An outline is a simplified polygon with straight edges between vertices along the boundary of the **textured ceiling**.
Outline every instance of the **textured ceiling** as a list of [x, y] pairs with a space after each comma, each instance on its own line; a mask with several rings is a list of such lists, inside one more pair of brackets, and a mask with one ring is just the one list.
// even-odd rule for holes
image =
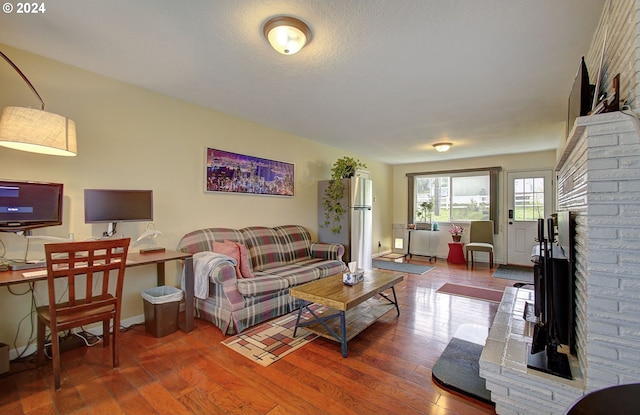
[[[0, 12], [0, 42], [5, 44], [206, 107], [391, 164], [513, 153], [553, 149], [564, 136], [568, 97], [581, 56], [587, 54], [604, 5], [604, 0], [271, 0], [110, 0], [57, 0], [45, 2], [46, 12], [35, 16]], [[289, 14], [306, 21], [313, 31], [313, 41], [297, 55], [283, 56], [272, 50], [260, 32], [263, 23], [274, 15]], [[455, 143], [449, 153], [436, 153], [431, 144], [442, 140]]]

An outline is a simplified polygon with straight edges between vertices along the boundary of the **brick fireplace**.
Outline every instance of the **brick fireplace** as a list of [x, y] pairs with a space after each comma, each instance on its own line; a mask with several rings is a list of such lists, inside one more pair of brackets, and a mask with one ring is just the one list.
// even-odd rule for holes
[[485, 378], [498, 414], [562, 414], [571, 403], [585, 393], [615, 385], [640, 382], [640, 124], [635, 116], [615, 112], [578, 118], [557, 163], [558, 210], [576, 212], [575, 261], [576, 341], [577, 357], [572, 358], [574, 379], [569, 381], [526, 368], [526, 358], [531, 340], [530, 326], [521, 318], [524, 302], [533, 298], [530, 290], [510, 288], [506, 291], [481, 358], [481, 376]]

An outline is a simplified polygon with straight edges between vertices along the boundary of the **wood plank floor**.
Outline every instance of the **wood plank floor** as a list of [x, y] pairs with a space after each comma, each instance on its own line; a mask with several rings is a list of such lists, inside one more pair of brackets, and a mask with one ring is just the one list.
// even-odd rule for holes
[[[12, 366], [11, 373], [0, 378], [0, 414], [220, 414], [431, 414], [450, 415], [495, 414], [493, 407], [445, 391], [432, 382], [431, 369], [458, 327], [466, 322], [490, 326], [497, 309], [496, 303], [447, 295], [434, 292], [446, 282], [498, 289], [513, 285], [513, 281], [494, 278], [487, 264], [479, 264], [473, 272], [462, 265], [448, 265], [445, 260], [437, 259], [436, 268], [424, 275], [406, 274], [405, 280], [396, 286], [402, 315], [390, 312], [348, 343], [350, 357], [342, 359], [338, 343], [319, 338], [266, 368], [252, 362], [220, 344], [224, 338], [219, 329], [198, 318], [193, 333], [178, 332], [158, 339], [146, 333], [143, 326], [132, 327], [121, 335], [121, 363], [118, 369], [111, 369], [110, 350], [101, 346], [71, 350], [62, 354], [62, 390], [54, 391], [51, 365], [36, 370], [30, 363]], [[429, 263], [418, 257], [413, 257], [412, 263]]]

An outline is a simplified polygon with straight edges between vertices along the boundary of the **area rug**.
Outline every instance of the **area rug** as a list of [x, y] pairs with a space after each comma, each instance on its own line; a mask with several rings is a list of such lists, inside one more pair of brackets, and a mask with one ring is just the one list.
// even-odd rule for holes
[[[298, 329], [297, 336], [293, 338], [293, 333], [298, 314], [297, 310], [284, 316], [249, 329], [239, 334], [222, 341], [222, 344], [265, 367], [314, 340], [318, 336], [303, 329]], [[312, 305], [311, 307], [317, 315], [328, 311], [327, 307]], [[313, 317], [306, 310], [301, 317], [301, 320], [307, 320]]]
[[404, 272], [409, 273], [422, 275], [435, 268], [434, 266], [411, 264], [407, 263], [401, 263], [392, 261], [374, 260], [372, 262], [372, 267], [387, 270]]
[[533, 268], [529, 267], [513, 265], [500, 265], [494, 272], [493, 277], [498, 278], [506, 279], [528, 283], [533, 284], [534, 280]]
[[446, 283], [435, 292], [477, 299], [499, 303], [501, 301], [504, 291], [455, 284], [450, 283]]
[[[462, 324], [459, 328], [432, 369], [432, 377], [436, 384], [442, 387], [465, 395], [485, 403], [493, 405], [491, 401], [491, 393], [486, 388], [486, 380], [479, 375], [479, 360], [486, 340], [488, 329], [476, 325]], [[482, 331], [486, 334], [481, 335]]]

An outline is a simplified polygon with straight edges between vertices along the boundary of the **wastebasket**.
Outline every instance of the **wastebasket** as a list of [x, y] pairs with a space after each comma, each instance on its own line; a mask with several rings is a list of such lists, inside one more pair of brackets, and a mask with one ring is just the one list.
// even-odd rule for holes
[[162, 337], [177, 331], [178, 325], [178, 320], [180, 303], [183, 297], [183, 293], [180, 289], [169, 286], [160, 286], [142, 291], [142, 295], [144, 304], [145, 330], [155, 337]]

